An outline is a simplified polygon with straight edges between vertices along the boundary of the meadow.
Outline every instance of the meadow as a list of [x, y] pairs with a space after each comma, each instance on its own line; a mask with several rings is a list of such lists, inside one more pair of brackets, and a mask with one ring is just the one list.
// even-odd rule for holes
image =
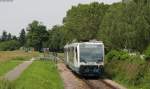
[[64, 89], [63, 87], [63, 83], [61, 79], [57, 70], [57, 67], [53, 62], [49, 61], [36, 61], [26, 70], [25, 70], [23, 74], [15, 81], [14, 80], [15, 88], [16, 89]]
[[51, 61], [43, 61], [39, 60], [35, 61], [21, 74], [19, 78], [13, 81], [8, 81], [3, 79], [2, 76], [3, 76], [9, 71], [16, 67], [16, 66], [20, 64], [24, 61], [26, 61], [34, 57], [39, 55], [39, 53], [33, 52], [28, 53], [21, 51], [5, 51], [7, 52], [1, 51], [0, 54], [0, 77], [0, 89], [64, 89], [64, 87], [62, 79], [61, 79], [57, 69], [57, 66]]
[[22, 51], [0, 51], [0, 76], [4, 75], [6, 73], [12, 69], [14, 68], [21, 63], [26, 60], [30, 60], [32, 57], [37, 56], [38, 56], [39, 53], [35, 52], [31, 52], [29, 53]]

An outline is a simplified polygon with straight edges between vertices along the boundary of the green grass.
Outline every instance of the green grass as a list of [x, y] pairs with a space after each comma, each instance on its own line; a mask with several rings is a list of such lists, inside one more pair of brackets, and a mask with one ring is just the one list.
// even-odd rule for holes
[[14, 51], [8, 52], [10, 51], [3, 52], [5, 51], [0, 51], [0, 61], [1, 59], [0, 64], [0, 76], [2, 76], [7, 73], [7, 72], [11, 70], [24, 61], [26, 61], [30, 60], [33, 56], [36, 56], [40, 53], [33, 52], [35, 53], [25, 53], [21, 51]]
[[17, 89], [64, 89], [63, 87], [63, 83], [61, 79], [57, 70], [56, 65], [55, 66], [52, 62], [48, 61], [35, 61], [34, 63], [30, 65], [30, 67], [26, 70], [24, 72], [18, 79], [14, 81], [16, 87], [14, 88]]
[[150, 62], [143, 60], [145, 59], [140, 58], [140, 55], [135, 55], [129, 56], [128, 53], [116, 51], [112, 51], [108, 53], [105, 58], [106, 58], [105, 63], [105, 71], [106, 75], [112, 79], [113, 80], [123, 85], [129, 89], [150, 89], [150, 82], [149, 84], [150, 78]]
[[0, 80], [0, 89], [15, 89], [13, 83], [9, 81], [1, 79]]
[[15, 67], [19, 64], [22, 62], [20, 61], [18, 61], [14, 60], [16, 61], [12, 60], [8, 60], [10, 61], [1, 62], [0, 65], [0, 76], [2, 76], [9, 71]]
[[10, 60], [5, 61], [1, 62], [0, 63], [0, 76], [2, 76], [17, 66], [21, 63], [26, 60], [29, 60], [31, 58], [27, 57], [17, 57], [13, 58]]

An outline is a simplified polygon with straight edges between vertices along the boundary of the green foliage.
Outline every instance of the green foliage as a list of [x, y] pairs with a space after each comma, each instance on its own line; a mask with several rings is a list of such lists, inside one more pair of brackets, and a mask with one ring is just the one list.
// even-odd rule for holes
[[49, 61], [36, 61], [32, 64], [31, 65], [26, 71], [25, 69], [24, 73], [15, 81], [14, 80], [15, 88], [16, 89], [64, 89], [63, 84], [63, 82], [62, 82], [56, 67], [56, 65]]
[[121, 51], [113, 50], [109, 52], [106, 56], [105, 68], [106, 74], [114, 80], [116, 80], [116, 81], [121, 83], [126, 86], [130, 89], [130, 88], [133, 89], [148, 89], [150, 88], [148, 83], [149, 79], [150, 79], [148, 75], [150, 74], [150, 67], [149, 69], [150, 64], [145, 61], [145, 60], [141, 58], [141, 55], [136, 53], [137, 54], [130, 54], [124, 51]]
[[14, 40], [9, 40], [11, 41], [5, 41], [0, 43], [0, 51], [10, 51], [15, 50], [19, 48], [19, 42]]
[[109, 52], [106, 57], [107, 60], [110, 61], [114, 59], [119, 59], [118, 56], [119, 56], [119, 52], [115, 50], [113, 50]]
[[18, 40], [16, 36], [12, 36], [12, 40], [16, 40], [17, 41]]
[[7, 32], [5, 31], [3, 31], [1, 40], [4, 41], [8, 40], [7, 39]]
[[146, 60], [150, 60], [150, 44], [144, 52], [145, 56], [145, 58]]
[[0, 72], [0, 76], [4, 75], [6, 73], [21, 63], [23, 62], [19, 61], [9, 60], [11, 61], [1, 62], [0, 64], [0, 68], [1, 68]]
[[111, 50], [106, 56], [107, 61], [109, 62], [115, 60], [125, 60], [129, 58], [129, 54], [127, 52], [123, 51]]
[[[27, 32], [27, 37], [25, 37], [25, 33], [22, 29], [22, 31], [19, 38], [19, 43], [23, 46], [26, 40], [27, 41], [26, 43], [28, 47], [34, 47], [36, 51], [37, 50], [39, 51], [44, 47], [50, 47], [51, 50], [59, 51], [63, 49], [64, 44], [73, 42], [73, 40], [82, 41], [87, 41], [93, 39], [102, 40], [104, 43], [107, 51], [114, 49], [118, 50], [123, 49], [127, 49], [131, 51], [138, 51], [142, 53], [147, 47], [150, 43], [150, 12], [150, 2], [147, 0], [129, 0], [129, 2], [125, 3], [121, 3], [121, 2], [110, 5], [108, 5], [101, 3], [95, 2], [88, 4], [80, 4], [76, 6], [72, 6], [72, 8], [71, 9], [67, 11], [67, 15], [66, 16], [63, 20], [63, 25], [61, 26], [54, 26], [51, 30], [50, 28], [49, 33], [46, 29], [46, 27], [37, 21], [33, 21], [32, 23], [28, 25], [27, 29], [28, 33]], [[11, 34], [9, 36], [6, 31], [4, 31], [0, 40], [5, 41], [10, 38]], [[13, 36], [12, 38], [17, 41], [17, 37]], [[123, 1], [126, 2], [125, 0]], [[60, 30], [55, 30], [58, 29]]]
[[49, 36], [48, 47], [49, 47], [51, 51], [63, 51], [64, 45], [66, 44], [65, 40], [66, 42], [65, 38], [65, 34], [66, 34], [63, 27], [61, 26], [56, 26], [58, 25], [54, 26], [50, 31], [49, 29]]
[[133, 55], [128, 58], [128, 61], [132, 63], [140, 64], [144, 64], [145, 63], [145, 59], [141, 57], [143, 55], [137, 54], [135, 55]]
[[27, 34], [27, 44], [29, 47], [33, 47], [36, 49], [34, 50], [41, 51], [42, 46], [43, 48], [43, 43], [48, 40], [48, 35], [49, 37], [48, 30], [47, 32], [46, 27], [37, 21], [34, 21], [30, 24], [29, 25], [27, 29], [28, 33]]
[[99, 33], [98, 32], [99, 39], [103, 40], [105, 44], [109, 50], [114, 49], [129, 49], [132, 51], [139, 51], [141, 52], [146, 48], [150, 41], [150, 20], [149, 18], [150, 14], [150, 8], [148, 5], [149, 5], [148, 2], [146, 6], [144, 3], [143, 5], [143, 0], [140, 0], [142, 1], [137, 3], [133, 2], [134, 1], [125, 4], [123, 3], [117, 3], [110, 6], [106, 13], [100, 26]]
[[24, 29], [22, 29], [20, 34], [19, 39], [20, 46], [24, 46], [26, 43], [26, 33]]
[[67, 16], [64, 19], [64, 26], [67, 31], [67, 37], [71, 39], [68, 40], [71, 41], [74, 39], [75, 39], [79, 40], [77, 41], [88, 40], [96, 38], [96, 34], [99, 29], [99, 27], [103, 18], [103, 15], [104, 17], [106, 10], [107, 12], [108, 5], [100, 4], [96, 2], [89, 4], [79, 4], [78, 6], [74, 6], [67, 12]]
[[150, 82], [150, 63], [146, 63], [148, 64], [146, 65], [144, 75], [141, 86], [140, 87], [144, 89], [149, 89], [150, 87], [149, 80]]
[[11, 33], [9, 33], [7, 39], [8, 40], [12, 40], [12, 36]]

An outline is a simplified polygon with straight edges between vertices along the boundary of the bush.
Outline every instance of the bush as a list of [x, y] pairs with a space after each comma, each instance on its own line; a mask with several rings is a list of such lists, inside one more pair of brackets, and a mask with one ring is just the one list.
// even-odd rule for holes
[[146, 60], [150, 60], [150, 44], [144, 52], [145, 58]]
[[[105, 64], [105, 71], [108, 77], [112, 78], [114, 80], [118, 81], [123, 84], [129, 87], [129, 88], [130, 89], [130, 87], [136, 86], [136, 88], [134, 88], [132, 89], [137, 89], [137, 87], [141, 87], [139, 89], [141, 88], [144, 89], [150, 89], [149, 83], [150, 79], [150, 63], [145, 61], [141, 56], [140, 54], [130, 55], [128, 54], [130, 53], [123, 51], [119, 51], [113, 50], [109, 52], [106, 56], [107, 60], [108, 60]], [[144, 85], [144, 88], [143, 87]]]
[[0, 51], [10, 51], [15, 50], [19, 48], [19, 42], [14, 40], [9, 40], [11, 41], [5, 41], [0, 43]]
[[145, 62], [145, 60], [141, 58], [141, 55], [133, 55], [128, 58], [128, 62], [136, 64], [144, 64]]
[[110, 61], [114, 59], [120, 59], [118, 58], [119, 52], [115, 50], [113, 50], [109, 52], [106, 56], [107, 61]]
[[124, 60], [129, 58], [129, 54], [127, 52], [123, 51], [121, 51], [113, 50], [109, 52], [106, 56], [107, 61], [116, 60]]

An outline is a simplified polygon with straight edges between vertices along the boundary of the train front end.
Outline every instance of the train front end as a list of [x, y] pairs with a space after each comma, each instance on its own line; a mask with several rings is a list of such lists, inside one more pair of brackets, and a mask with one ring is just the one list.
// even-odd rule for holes
[[103, 43], [87, 43], [85, 44], [80, 44], [79, 47], [79, 60], [80, 64], [79, 62], [80, 66], [79, 69], [79, 73], [84, 76], [98, 76], [102, 75], [104, 68], [104, 47]]

